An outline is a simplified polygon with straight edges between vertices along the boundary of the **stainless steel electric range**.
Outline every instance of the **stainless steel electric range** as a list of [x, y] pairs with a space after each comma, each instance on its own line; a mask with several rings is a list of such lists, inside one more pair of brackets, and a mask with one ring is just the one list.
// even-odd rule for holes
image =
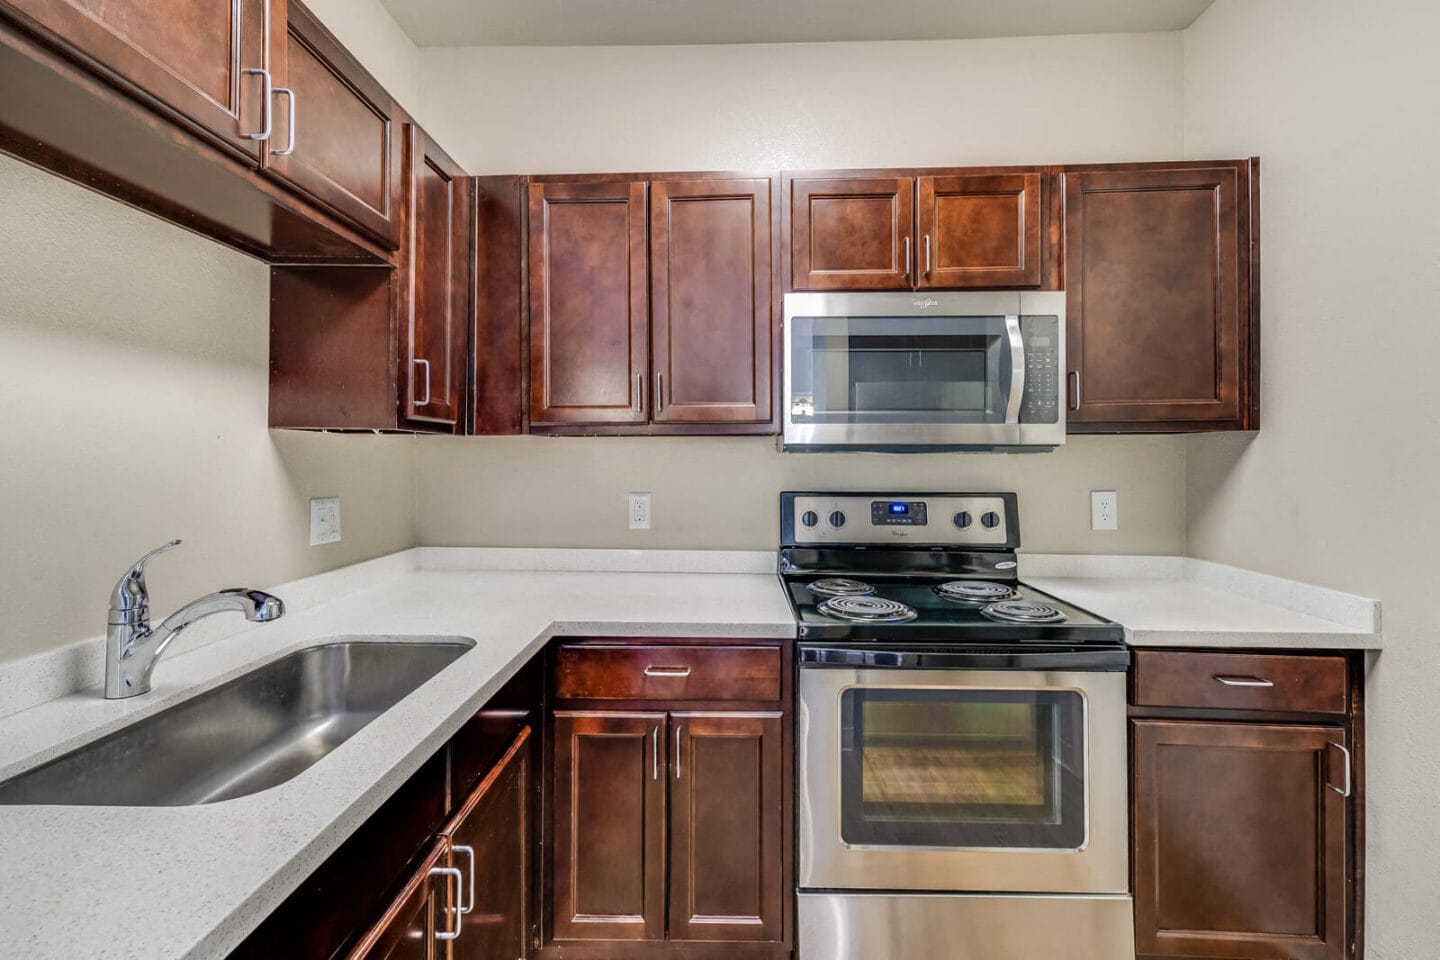
[[1014, 493], [782, 493], [779, 571], [799, 626], [799, 960], [1030, 960], [1057, 955], [1095, 960], [1134, 960], [1129, 880], [1125, 671], [1130, 661], [1122, 627], [1018, 581], [1019, 510]]

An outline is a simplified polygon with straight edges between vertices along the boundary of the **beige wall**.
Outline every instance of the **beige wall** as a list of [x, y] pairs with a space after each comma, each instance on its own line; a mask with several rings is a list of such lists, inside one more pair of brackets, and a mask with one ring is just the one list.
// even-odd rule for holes
[[1254, 437], [1197, 437], [1188, 449], [1188, 538], [1191, 554], [1376, 596], [1384, 602], [1386, 648], [1367, 683], [1369, 873], [1367, 937], [1370, 960], [1430, 960], [1440, 944], [1440, 855], [1436, 798], [1440, 783], [1440, 616], [1434, 607], [1440, 568], [1435, 547], [1440, 521], [1436, 476], [1440, 469], [1440, 383], [1433, 360], [1440, 349], [1440, 230], [1440, 194], [1435, 187], [1440, 89], [1434, 71], [1434, 39], [1440, 35], [1440, 6], [1418, 0], [1362, 4], [1333, 0], [1221, 0], [1186, 33], [1187, 151], [1192, 157], [1254, 153], [1262, 156], [1264, 428]]
[[[256, 261], [0, 155], [0, 410], [0, 584], [0, 661], [103, 632], [108, 592], [128, 562], [169, 537], [186, 539], [178, 552], [155, 563], [151, 586], [157, 613], [206, 591], [237, 583], [267, 585], [408, 547], [413, 542], [413, 439], [269, 432], [266, 426], [268, 383], [268, 267]], [[341, 495], [344, 540], [336, 545], [308, 547], [308, 497]]]
[[[268, 270], [263, 264], [0, 155], [0, 450], [0, 662], [103, 632], [108, 592], [126, 564], [169, 537], [185, 538], [181, 551], [156, 563], [150, 584], [157, 613], [217, 587], [238, 583], [273, 584], [407, 547], [413, 543], [413, 439], [269, 432], [266, 426], [268, 361]], [[377, 1], [320, 0], [311, 6], [406, 105], [416, 100], [416, 50]], [[308, 498], [341, 495], [344, 538], [340, 544], [308, 547]]]
[[[1175, 158], [1183, 151], [1182, 50], [1178, 33], [1119, 36], [920, 42], [689, 47], [425, 49], [421, 56], [421, 94], [433, 134], [472, 172], [522, 172], [801, 168]], [[773, 438], [701, 439], [423, 439], [419, 445], [417, 536], [422, 544], [769, 548], [778, 536], [777, 495], [781, 489], [846, 486], [1020, 490], [1027, 547], [1035, 550], [1179, 553], [1183, 548], [1183, 441], [1175, 438], [1076, 437], [1058, 453], [1022, 455], [800, 455], [776, 453]], [[1114, 488], [1120, 492], [1120, 532], [1089, 532], [1088, 490]], [[652, 491], [656, 525], [649, 533], [627, 530], [625, 493]], [[542, 513], [525, 509], [535, 501], [548, 504]]]

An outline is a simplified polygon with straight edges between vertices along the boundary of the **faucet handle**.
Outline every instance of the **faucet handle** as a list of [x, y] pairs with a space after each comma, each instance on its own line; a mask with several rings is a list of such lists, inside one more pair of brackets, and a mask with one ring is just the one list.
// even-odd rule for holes
[[175, 539], [149, 552], [136, 561], [117, 582], [112, 595], [109, 623], [113, 625], [137, 625], [147, 622], [149, 610], [148, 595], [145, 579], [145, 568], [150, 560], [180, 545], [183, 540]]

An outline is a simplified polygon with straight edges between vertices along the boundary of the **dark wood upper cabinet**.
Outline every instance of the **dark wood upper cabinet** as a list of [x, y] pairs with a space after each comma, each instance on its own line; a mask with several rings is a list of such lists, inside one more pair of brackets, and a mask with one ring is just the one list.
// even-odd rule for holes
[[675, 712], [670, 715], [672, 730], [671, 779], [669, 940], [676, 941], [780, 941], [784, 899], [782, 843], [782, 740], [781, 713]]
[[275, 102], [274, 131], [263, 159], [267, 170], [392, 249], [398, 246], [401, 152], [397, 107], [392, 97], [298, 0], [290, 0], [283, 63], [274, 68], [278, 92]]
[[450, 942], [451, 960], [516, 960], [527, 955], [527, 901], [532, 848], [535, 838], [529, 816], [531, 783], [531, 729], [528, 725], [465, 801], [443, 833], [450, 843], [449, 864], [462, 870], [465, 891], [460, 895], [463, 923], [460, 937]]
[[1219, 960], [1340, 960], [1347, 956], [1347, 833], [1349, 776], [1343, 749], [1350, 745], [1342, 726], [1140, 720], [1133, 722], [1134, 773], [1135, 904], [1137, 951], [1141, 957], [1215, 958]]
[[789, 177], [791, 285], [795, 290], [904, 290], [912, 287], [914, 252], [913, 246], [915, 181], [913, 177], [881, 178], [809, 179]]
[[552, 937], [556, 940], [659, 941], [665, 937], [665, 813], [667, 783], [664, 770], [665, 714], [657, 712], [555, 712], [553, 724], [554, 828]]
[[1064, 175], [1068, 364], [1070, 369], [1069, 426], [1078, 432], [1116, 430], [1168, 432], [1192, 429], [1253, 429], [1258, 427], [1258, 307], [1252, 300], [1256, 285], [1252, 211], [1256, 160], [1199, 165], [1067, 169]]
[[117, 3], [88, 0], [4, 0], [6, 5], [85, 60], [99, 65], [151, 103], [199, 128], [220, 144], [252, 158], [259, 157], [267, 112], [265, 71], [271, 70], [272, 58], [267, 41], [276, 22], [282, 30], [286, 15], [286, 0], [231, 0], [205, 3], [186, 0], [123, 0]]
[[591, 183], [533, 182], [529, 187], [530, 420], [537, 424], [593, 423], [610, 424], [644, 423], [648, 419], [649, 399], [647, 341], [646, 183], [638, 181]]
[[415, 124], [406, 122], [404, 170], [406, 212], [404, 219], [406, 235], [402, 245], [400, 322], [405, 341], [402, 378], [406, 385], [401, 414], [405, 420], [454, 426], [463, 419], [466, 396], [466, 362], [471, 313], [471, 188], [464, 171]]
[[1039, 287], [1042, 281], [1042, 175], [1038, 172], [997, 174], [963, 174], [917, 178], [919, 239], [915, 269], [917, 285], [922, 288], [952, 288]]
[[651, 184], [651, 321], [654, 423], [756, 423], [770, 420], [772, 376], [771, 179], [656, 181]]

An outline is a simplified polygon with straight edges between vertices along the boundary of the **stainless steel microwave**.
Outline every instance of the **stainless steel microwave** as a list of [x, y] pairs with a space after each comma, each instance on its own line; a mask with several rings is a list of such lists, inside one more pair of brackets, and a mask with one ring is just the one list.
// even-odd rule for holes
[[1052, 291], [981, 291], [948, 293], [789, 293], [784, 297], [783, 448], [798, 451], [859, 450], [910, 452], [956, 449], [1048, 448], [1065, 442], [1065, 293]]

